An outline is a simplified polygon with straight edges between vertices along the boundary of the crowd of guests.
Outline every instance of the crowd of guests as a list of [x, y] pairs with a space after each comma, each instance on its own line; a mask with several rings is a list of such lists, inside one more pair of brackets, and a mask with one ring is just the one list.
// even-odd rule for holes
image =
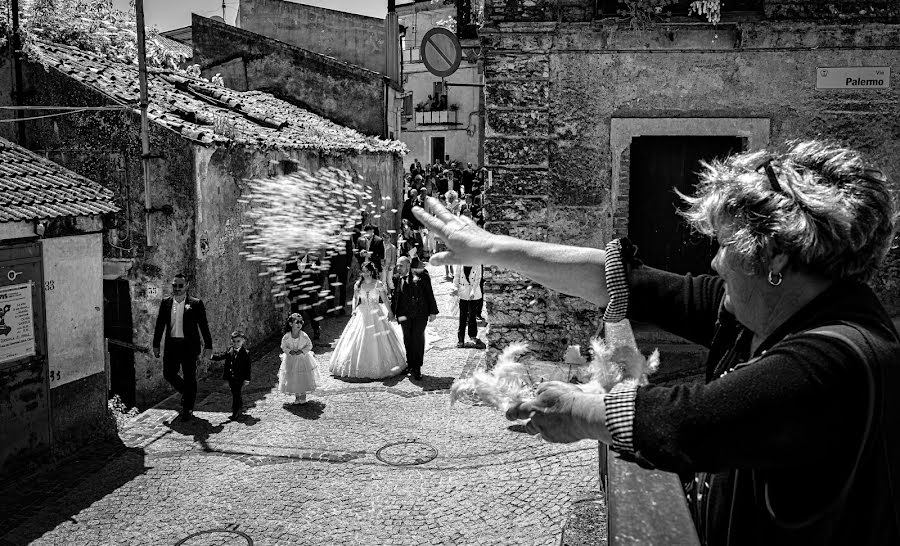
[[[438, 160], [423, 167], [418, 159], [414, 159], [406, 176], [406, 197], [401, 211], [402, 225], [400, 254], [428, 259], [433, 254], [447, 249], [442, 240], [423, 226], [413, 213], [414, 206], [425, 207], [425, 198], [434, 197], [454, 215], [470, 217], [479, 226], [483, 226], [485, 221], [483, 194], [487, 183], [487, 168], [474, 168], [470, 161], [464, 168], [447, 156], [444, 161]], [[485, 346], [477, 337], [477, 325], [484, 322], [483, 313], [483, 293], [484, 275], [483, 266], [463, 267], [445, 265], [445, 278], [454, 282], [453, 294], [457, 297], [459, 314], [458, 347], [466, 346], [466, 333], [471, 344], [480, 349]]]

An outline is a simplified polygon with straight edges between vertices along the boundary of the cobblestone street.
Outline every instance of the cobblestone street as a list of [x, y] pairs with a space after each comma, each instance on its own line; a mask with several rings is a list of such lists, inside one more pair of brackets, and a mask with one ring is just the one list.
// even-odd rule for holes
[[4, 496], [18, 508], [0, 528], [0, 544], [120, 545], [247, 544], [244, 534], [256, 545], [305, 544], [501, 544], [518, 545], [559, 544], [563, 526], [580, 501], [598, 498], [597, 442], [553, 446], [533, 438], [491, 408], [464, 402], [450, 408], [448, 390], [453, 380], [483, 364], [484, 350], [456, 347], [456, 317], [449, 312], [451, 284], [437, 268], [430, 268], [441, 315], [429, 327], [423, 381], [411, 381], [406, 375], [379, 381], [342, 381], [327, 374], [330, 351], [347, 318], [326, 320], [315, 348], [324, 383], [305, 406], [289, 406], [289, 397], [274, 391], [280, 350], [275, 347], [254, 363], [253, 381], [245, 390], [246, 420], [229, 422], [230, 392], [221, 380], [202, 383], [194, 420], [185, 424], [175, 420], [178, 400], [174, 396], [131, 420], [120, 436], [126, 447], [100, 458], [86, 455], [83, 464], [70, 465], [58, 475], [32, 480]]

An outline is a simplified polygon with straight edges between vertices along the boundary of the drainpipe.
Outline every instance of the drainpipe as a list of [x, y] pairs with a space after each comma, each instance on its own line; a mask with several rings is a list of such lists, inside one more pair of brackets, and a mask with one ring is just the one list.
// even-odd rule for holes
[[150, 149], [149, 136], [147, 74], [145, 39], [145, 27], [143, 5], [143, 0], [135, 0], [136, 21], [140, 98], [142, 154], [141, 159], [143, 171], [144, 185], [146, 243], [148, 247], [154, 246], [154, 236], [151, 213], [150, 182]]

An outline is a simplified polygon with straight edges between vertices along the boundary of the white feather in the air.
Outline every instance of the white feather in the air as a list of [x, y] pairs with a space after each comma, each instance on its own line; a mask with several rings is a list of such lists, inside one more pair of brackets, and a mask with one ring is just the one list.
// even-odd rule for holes
[[527, 351], [527, 343], [512, 343], [502, 351], [493, 369], [489, 371], [474, 371], [471, 377], [455, 380], [450, 389], [450, 397], [451, 405], [462, 396], [466, 394], [474, 395], [484, 402], [503, 411], [515, 404], [524, 401], [533, 397], [532, 385], [526, 367], [516, 359]]

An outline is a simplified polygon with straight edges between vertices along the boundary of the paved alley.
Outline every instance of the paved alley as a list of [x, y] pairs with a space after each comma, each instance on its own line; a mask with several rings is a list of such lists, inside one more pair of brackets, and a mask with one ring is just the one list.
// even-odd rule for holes
[[86, 460], [81, 471], [69, 469], [63, 485], [45, 476], [47, 495], [27, 493], [27, 511], [0, 529], [0, 544], [141, 545], [255, 544], [259, 545], [318, 544], [413, 545], [426, 544], [559, 545], [562, 528], [577, 501], [598, 497], [597, 442], [551, 445], [531, 437], [492, 408], [468, 403], [449, 404], [449, 388], [453, 380], [483, 364], [483, 350], [456, 347], [456, 318], [449, 313], [451, 283], [430, 268], [441, 314], [429, 327], [423, 381], [411, 381], [406, 375], [379, 381], [341, 381], [326, 373], [331, 349], [347, 318], [326, 319], [316, 349], [324, 384], [305, 406], [289, 406], [289, 397], [275, 392], [280, 350], [274, 348], [254, 363], [253, 382], [244, 390], [248, 416], [243, 422], [229, 422], [230, 394], [223, 381], [202, 383], [194, 421], [178, 422], [176, 396], [132, 419], [121, 435], [125, 447], [101, 462]]

